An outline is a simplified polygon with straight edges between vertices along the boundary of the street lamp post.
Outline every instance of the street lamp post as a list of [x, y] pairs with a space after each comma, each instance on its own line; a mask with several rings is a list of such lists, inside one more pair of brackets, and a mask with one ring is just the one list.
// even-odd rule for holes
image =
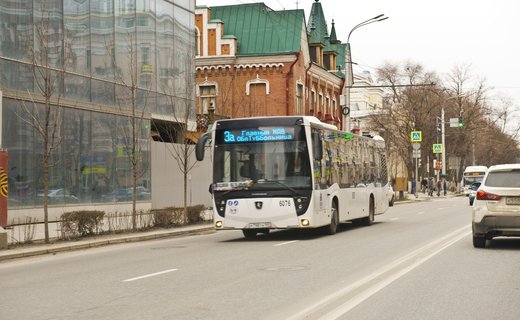
[[348, 35], [346, 45], [346, 62], [345, 60], [346, 68], [346, 81], [345, 104], [345, 109], [343, 112], [344, 117], [345, 129], [347, 132], [351, 132], [350, 115], [350, 90], [353, 84], [353, 73], [351, 52], [350, 43], [350, 37], [353, 31], [363, 26], [376, 22], [382, 21], [387, 19], [390, 17], [384, 17], [384, 13], [364, 21], [358, 24], [351, 29]]

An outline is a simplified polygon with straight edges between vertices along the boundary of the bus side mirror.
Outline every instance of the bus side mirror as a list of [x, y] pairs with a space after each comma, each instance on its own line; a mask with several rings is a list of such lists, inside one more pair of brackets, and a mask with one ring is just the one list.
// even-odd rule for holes
[[322, 141], [320, 138], [320, 134], [318, 133], [312, 133], [312, 140], [313, 150], [314, 160], [318, 161], [322, 161], [321, 160], [323, 156]]
[[204, 158], [205, 145], [208, 138], [209, 138], [209, 134], [207, 133], [200, 137], [196, 145], [195, 154], [196, 152], [196, 157], [197, 161], [202, 161]]

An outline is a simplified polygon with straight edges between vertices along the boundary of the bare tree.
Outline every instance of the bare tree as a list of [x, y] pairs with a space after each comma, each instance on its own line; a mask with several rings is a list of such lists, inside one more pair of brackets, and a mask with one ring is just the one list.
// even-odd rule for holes
[[184, 223], [188, 223], [188, 182], [190, 173], [197, 162], [193, 156], [195, 148], [194, 141], [196, 138], [194, 93], [195, 87], [195, 74], [193, 68], [185, 68], [185, 66], [190, 66], [194, 65], [194, 55], [190, 52], [178, 52], [176, 56], [176, 67], [170, 69], [178, 71], [184, 69], [184, 78], [179, 77], [182, 75], [176, 75], [178, 80], [172, 86], [160, 88], [163, 92], [167, 93], [167, 105], [170, 110], [169, 114], [173, 117], [175, 123], [167, 122], [154, 121], [154, 126], [160, 134], [159, 140], [169, 143], [167, 149], [176, 162], [177, 166], [182, 174], [183, 178], [183, 209]]
[[43, 201], [44, 221], [45, 243], [49, 243], [49, 216], [48, 212], [50, 180], [49, 176], [51, 168], [57, 164], [59, 160], [57, 153], [63, 138], [62, 131], [62, 122], [63, 116], [60, 101], [63, 91], [64, 78], [66, 62], [66, 43], [62, 42], [63, 38], [61, 24], [56, 24], [54, 7], [51, 1], [41, 1], [34, 17], [33, 30], [34, 38], [30, 38], [27, 43], [27, 48], [34, 85], [34, 91], [28, 90], [28, 97], [21, 100], [21, 112], [17, 112], [17, 116], [25, 123], [32, 127], [40, 140], [43, 171]]
[[[384, 99], [382, 112], [372, 114], [370, 118], [372, 131], [378, 132], [387, 142], [387, 155], [405, 164], [410, 177], [414, 168], [411, 156], [412, 148], [410, 141], [410, 132], [414, 130], [423, 130], [423, 163], [427, 163], [428, 145], [435, 142], [436, 136], [435, 120], [440, 110], [439, 97], [432, 91], [431, 84], [439, 81], [437, 75], [431, 72], [426, 72], [422, 66], [408, 62], [403, 65], [386, 64], [378, 70], [379, 82], [389, 87], [388, 94]], [[423, 177], [427, 171], [423, 167], [422, 173]]]
[[[460, 166], [457, 172], [462, 172], [463, 167], [472, 163], [484, 164], [503, 163], [517, 158], [518, 146], [514, 139], [520, 128], [514, 128], [514, 134], [509, 135], [505, 132], [513, 111], [512, 105], [506, 100], [501, 100], [498, 106], [491, 105], [485, 80], [475, 77], [471, 72], [470, 66], [455, 66], [442, 82], [435, 73], [425, 72], [423, 66], [407, 63], [402, 66], [387, 64], [378, 69], [379, 82], [389, 86], [388, 94], [384, 99], [384, 109], [379, 113], [373, 114], [371, 118], [372, 130], [380, 133], [386, 139], [389, 157], [400, 159], [405, 164], [410, 175], [413, 169], [411, 154], [410, 132], [414, 129], [423, 131], [422, 162], [425, 163], [427, 155], [431, 153], [431, 144], [439, 143], [440, 133], [437, 126], [442, 108], [445, 112], [445, 119], [462, 117], [463, 127], [451, 128], [445, 125], [446, 149], [450, 154], [461, 158]], [[436, 85], [424, 87], [419, 85], [428, 83]], [[425, 170], [424, 165], [421, 171], [424, 176]], [[477, 141], [479, 148], [474, 147]]]
[[135, 32], [129, 32], [126, 36], [127, 44], [127, 48], [120, 48], [122, 52], [118, 52], [112, 56], [116, 80], [121, 86], [116, 86], [116, 103], [121, 116], [117, 128], [118, 139], [124, 147], [124, 153], [129, 163], [131, 172], [132, 204], [132, 229], [137, 231], [137, 212], [136, 208], [137, 194], [137, 190], [139, 179], [147, 172], [147, 167], [143, 160], [143, 152], [149, 143], [147, 134], [143, 132], [144, 128], [148, 128], [149, 120], [145, 119], [145, 114], [148, 102], [150, 91], [151, 83], [146, 81], [141, 82], [142, 77], [146, 77], [139, 66], [136, 40], [137, 36]]

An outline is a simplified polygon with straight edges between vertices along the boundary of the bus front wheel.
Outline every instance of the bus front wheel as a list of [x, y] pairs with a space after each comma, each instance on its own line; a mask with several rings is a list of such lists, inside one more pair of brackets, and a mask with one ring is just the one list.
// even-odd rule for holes
[[258, 232], [256, 229], [243, 229], [242, 231], [245, 238], [250, 239], [255, 238]]
[[337, 231], [338, 226], [339, 222], [338, 210], [336, 201], [334, 201], [332, 202], [331, 211], [331, 223], [325, 228], [326, 234], [331, 235], [335, 234]]
[[372, 197], [369, 202], [369, 213], [368, 217], [363, 218], [362, 223], [362, 225], [367, 226], [369, 226], [373, 224], [374, 220], [374, 214], [375, 212], [374, 201]]

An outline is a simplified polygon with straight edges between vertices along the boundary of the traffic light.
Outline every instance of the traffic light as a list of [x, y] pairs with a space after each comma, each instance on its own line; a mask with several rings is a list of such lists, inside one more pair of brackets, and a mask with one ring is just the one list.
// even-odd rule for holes
[[458, 127], [461, 128], [464, 126], [462, 118], [462, 116], [459, 116]]
[[441, 121], [439, 121], [438, 117], [436, 120], [436, 126], [437, 132], [441, 132], [442, 130], [442, 125]]

